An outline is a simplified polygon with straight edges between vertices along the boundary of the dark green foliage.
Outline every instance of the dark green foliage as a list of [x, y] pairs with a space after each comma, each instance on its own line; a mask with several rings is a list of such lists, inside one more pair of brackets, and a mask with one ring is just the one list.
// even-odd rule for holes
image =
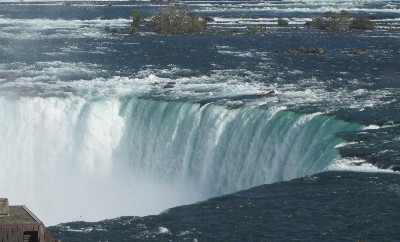
[[248, 29], [247, 30], [249, 34], [257, 34], [261, 32], [262, 30], [262, 28], [258, 26], [250, 26], [246, 28]]
[[110, 26], [106, 26], [104, 29], [105, 32], [110, 33], [113, 35], [120, 33], [119, 32], [119, 30], [115, 28], [110, 28]]
[[208, 16], [204, 18], [205, 21], [210, 22], [214, 22], [215, 21], [213, 17]]
[[315, 16], [314, 15], [311, 19], [311, 21], [308, 21], [304, 24], [309, 27], [313, 26], [314, 27], [318, 27], [318, 23], [320, 20], [320, 18]]
[[239, 33], [242, 31], [240, 29], [235, 27], [235, 28], [232, 29], [232, 33]]
[[340, 11], [340, 16], [346, 18], [351, 18], [352, 16], [352, 15], [349, 11], [343, 10]]
[[160, 12], [156, 13], [146, 25], [150, 30], [158, 33], [167, 34], [174, 34], [195, 33], [199, 33], [204, 31], [208, 23], [196, 13], [191, 11], [187, 6], [183, 5], [176, 5], [174, 6], [170, 6], [163, 9]]
[[136, 27], [132, 26], [130, 26], [128, 30], [129, 35], [130, 34], [134, 34], [137, 33], [138, 29]]
[[285, 19], [280, 18], [277, 20], [277, 24], [280, 26], [288, 26], [289, 22], [289, 21]]
[[375, 24], [367, 17], [362, 16], [360, 17], [356, 17], [354, 18], [352, 23], [350, 27], [353, 29], [360, 29], [367, 30], [371, 30], [375, 28]]
[[137, 33], [139, 26], [144, 23], [144, 18], [143, 18], [138, 10], [134, 9], [135, 10], [132, 10], [131, 16], [132, 20], [131, 25], [128, 30], [129, 35], [130, 34], [134, 34]]
[[138, 10], [134, 9], [135, 10], [132, 10], [131, 18], [132, 18], [131, 26], [137, 28], [144, 22], [144, 18], [143, 18]]
[[306, 23], [306, 24], [315, 26], [321, 29], [334, 32], [347, 31], [351, 29], [356, 29], [371, 30], [375, 27], [373, 22], [369, 18], [361, 16], [362, 17], [353, 17], [350, 12], [343, 10], [339, 14], [332, 12], [326, 12], [324, 17], [313, 18], [311, 22]]
[[339, 16], [333, 12], [326, 12], [324, 17], [320, 17], [316, 19], [316, 24], [318, 28], [323, 29], [329, 31], [337, 32], [342, 31], [346, 31], [350, 29], [350, 24], [351, 26], [352, 20], [351, 15], [346, 11], [342, 11]]

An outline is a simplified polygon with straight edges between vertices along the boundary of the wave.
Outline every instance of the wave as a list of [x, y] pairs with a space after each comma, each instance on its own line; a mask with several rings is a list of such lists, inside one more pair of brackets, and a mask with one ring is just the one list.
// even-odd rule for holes
[[196, 103], [159, 101], [135, 98], [86, 100], [78, 97], [32, 97], [4, 98], [0, 99], [0, 134], [2, 138], [0, 142], [0, 191], [15, 203], [24, 203], [49, 224], [78, 220], [90, 221], [126, 215], [141, 215], [156, 214], [170, 207], [194, 202], [211, 197], [244, 189], [257, 185], [295, 178], [323, 171], [339, 156], [335, 147], [342, 141], [334, 135], [338, 132], [360, 129], [359, 125], [347, 123], [318, 113], [302, 115], [280, 108], [262, 109], [254, 107], [235, 109], [209, 104], [201, 105]]
[[103, 30], [107, 27], [126, 29], [129, 24], [129, 19], [120, 18], [114, 19], [103, 19], [99, 18], [87, 20], [79, 20], [75, 19], [71, 20], [61, 19], [39, 18], [22, 19], [10, 18], [0, 17], [0, 24], [2, 28], [0, 33], [2, 38], [15, 40], [34, 39], [32, 40], [51, 39], [60, 39], [68, 37], [74, 39], [111, 37], [110, 35]]
[[379, 168], [376, 166], [363, 160], [355, 158], [341, 158], [332, 163], [328, 168], [328, 170], [333, 171], [346, 171], [374, 173], [388, 173], [397, 174], [396, 172], [392, 170], [392, 166], [387, 169]]

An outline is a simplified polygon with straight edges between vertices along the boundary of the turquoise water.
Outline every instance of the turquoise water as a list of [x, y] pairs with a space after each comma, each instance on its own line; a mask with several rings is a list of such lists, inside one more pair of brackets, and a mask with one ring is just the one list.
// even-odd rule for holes
[[[0, 75], [0, 192], [14, 204], [25, 204], [48, 225], [71, 222], [50, 228], [62, 240], [84, 241], [115, 240], [247, 240], [353, 240], [369, 234], [372, 241], [382, 236], [394, 241], [397, 235], [391, 223], [381, 225], [383, 229], [373, 229], [383, 221], [382, 213], [395, 222], [399, 162], [400, 108], [399, 98], [400, 4], [395, 1], [186, 1], [188, 5], [202, 14], [214, 18], [207, 33], [199, 35], [167, 36], [150, 33], [141, 27], [141, 33], [133, 36], [127, 33], [130, 10], [139, 9], [146, 18], [159, 9], [161, 5], [145, 2], [113, 2], [110, 7], [104, 2], [74, 2], [68, 7], [62, 2], [0, 2]], [[305, 22], [328, 11], [337, 11], [347, 9], [357, 15], [368, 15], [377, 25], [376, 30], [333, 33], [305, 27]], [[255, 35], [248, 34], [246, 28], [255, 25], [266, 27], [265, 32]], [[326, 52], [321, 55], [306, 54], [300, 49], [322, 47]], [[289, 18], [289, 28], [277, 27], [277, 18]], [[349, 54], [353, 49], [363, 49], [367, 54], [358, 56]], [[108, 27], [118, 29], [118, 34], [113, 35], [104, 31]], [[371, 209], [364, 203], [358, 207], [359, 201], [371, 201]], [[227, 34], [215, 34], [222, 27]], [[321, 195], [323, 199], [310, 200]]]

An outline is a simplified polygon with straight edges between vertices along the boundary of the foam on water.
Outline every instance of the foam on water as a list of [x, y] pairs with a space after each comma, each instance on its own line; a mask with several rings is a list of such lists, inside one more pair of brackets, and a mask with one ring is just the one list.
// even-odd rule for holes
[[[245, 69], [215, 70], [209, 75], [193, 76], [191, 70], [174, 67], [167, 69], [159, 69], [151, 67], [142, 70], [131, 76], [109, 76], [108, 71], [98, 64], [55, 61], [53, 62], [38, 62], [32, 65], [27, 65], [23, 63], [8, 63], [0, 64], [0, 74], [4, 78], [0, 78], [1, 88], [14, 95], [40, 95], [44, 96], [75, 95], [89, 99], [96, 98], [117, 98], [126, 96], [149, 97], [168, 99], [187, 100], [194, 102], [210, 102], [225, 103], [235, 101], [242, 101], [245, 105], [288, 106], [296, 107], [300, 105], [326, 103], [328, 100], [330, 104], [325, 111], [330, 112], [342, 108], [354, 108], [360, 111], [368, 107], [374, 107], [396, 101], [386, 97], [391, 95], [391, 91], [383, 89], [373, 90], [360, 89], [350, 90], [343, 88], [333, 89], [329, 87], [330, 83], [316, 78], [305, 78], [295, 84], [283, 83], [278, 79], [267, 85], [263, 82], [263, 73], [252, 72]], [[246, 58], [256, 55], [263, 55], [266, 53], [246, 52], [239, 52], [229, 47], [220, 47], [218, 53]], [[283, 72], [284, 78], [291, 78], [297, 76], [301, 76], [303, 72], [299, 70]], [[243, 82], [244, 78], [251, 79], [253, 82]], [[274, 95], [265, 95], [273, 89]], [[168, 83], [174, 83], [170, 88], [166, 88]], [[183, 74], [185, 77], [175, 77]]]
[[207, 4], [201, 3], [198, 4], [194, 3], [188, 3], [192, 6], [198, 7], [200, 11], [215, 13], [220, 12], [242, 12], [244, 8], [247, 12], [259, 12], [288, 13], [317, 13], [321, 14], [331, 10], [336, 12], [345, 9], [352, 12], [357, 12], [380, 13], [384, 12], [391, 13], [398, 13], [400, 6], [397, 1], [392, 4], [388, 4], [384, 6], [375, 7], [367, 4], [378, 2], [375, 0], [370, 1], [342, 1], [338, 2], [320, 1], [309, 1], [299, 2], [289, 1], [285, 4], [267, 1], [265, 2], [254, 4], [255, 3], [242, 2], [239, 4], [218, 4], [211, 3]]
[[106, 35], [104, 28], [108, 26], [114, 28], [127, 28], [130, 20], [121, 18], [117, 19], [100, 19], [84, 20], [46, 19], [26, 19], [4, 18], [0, 18], [0, 23], [3, 27], [0, 31], [0, 37], [16, 40], [29, 39], [59, 39], [67, 37], [70, 38], [98, 38]]
[[389, 173], [398, 174], [398, 173], [390, 169], [381, 169], [363, 160], [357, 159], [347, 159], [341, 158], [332, 163], [327, 169], [327, 170], [332, 171], [343, 171], [364, 172], [368, 172], [373, 173], [378, 172]]

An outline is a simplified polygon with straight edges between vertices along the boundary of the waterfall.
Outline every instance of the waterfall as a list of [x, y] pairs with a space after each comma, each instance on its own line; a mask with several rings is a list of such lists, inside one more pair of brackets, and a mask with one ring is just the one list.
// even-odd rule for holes
[[159, 101], [135, 98], [91, 100], [75, 97], [30, 97], [10, 98], [0, 97], [0, 196], [7, 196], [12, 204], [25, 204], [47, 224], [78, 220], [91, 221], [125, 215], [139, 215], [156, 214], [169, 207], [185, 204], [267, 183], [290, 179], [323, 171], [339, 156], [334, 147], [342, 141], [334, 135], [338, 132], [359, 129], [359, 125], [347, 123], [321, 114], [302, 115], [281, 108], [265, 109], [254, 107], [235, 109], [210, 104], [202, 105], [196, 103]]

